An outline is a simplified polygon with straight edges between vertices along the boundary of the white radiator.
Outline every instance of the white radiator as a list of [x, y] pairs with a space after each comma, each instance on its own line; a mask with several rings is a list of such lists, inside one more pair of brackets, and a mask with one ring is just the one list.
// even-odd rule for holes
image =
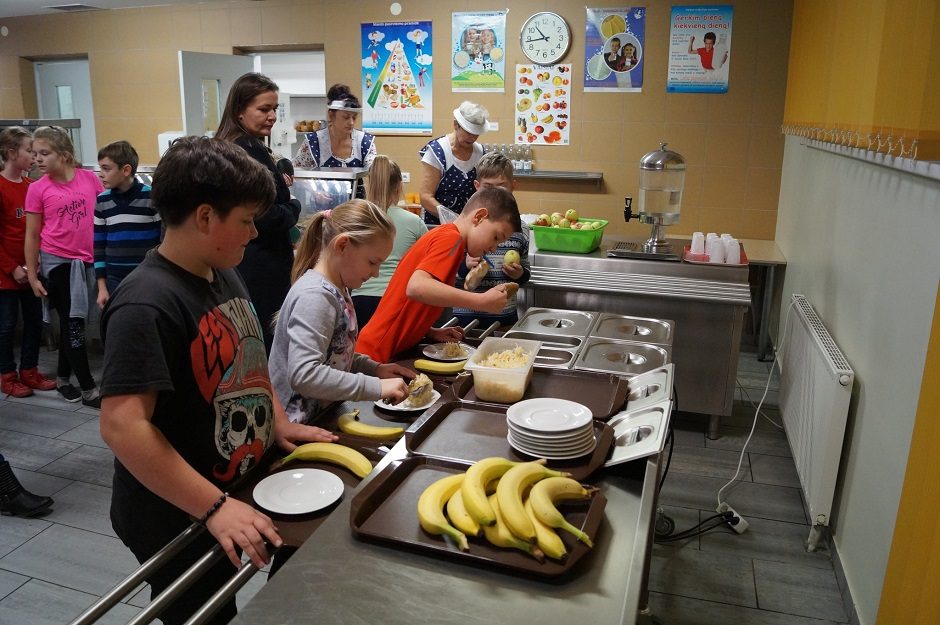
[[808, 541], [808, 549], [815, 550], [822, 527], [829, 524], [854, 376], [854, 372], [809, 302], [803, 295], [793, 294], [791, 304], [793, 310], [787, 312], [782, 344], [777, 351], [780, 368], [780, 406], [786, 432], [813, 525]]

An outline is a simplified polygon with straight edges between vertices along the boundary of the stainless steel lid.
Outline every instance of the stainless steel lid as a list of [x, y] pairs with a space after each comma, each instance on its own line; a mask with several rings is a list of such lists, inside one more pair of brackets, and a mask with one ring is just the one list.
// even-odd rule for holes
[[686, 163], [683, 157], [676, 152], [666, 149], [667, 144], [662, 142], [659, 149], [648, 153], [641, 158], [639, 167], [643, 170], [684, 170], [686, 167]]

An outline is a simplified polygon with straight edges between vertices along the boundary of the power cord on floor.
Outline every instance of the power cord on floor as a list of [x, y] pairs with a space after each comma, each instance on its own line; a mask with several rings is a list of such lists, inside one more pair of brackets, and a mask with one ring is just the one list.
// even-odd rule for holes
[[782, 424], [779, 424], [770, 417], [764, 412], [758, 410], [758, 406], [754, 403], [746, 389], [741, 382], [740, 379], [736, 379], [736, 383], [738, 388], [742, 393], [748, 402], [760, 415], [762, 417], [778, 429], [782, 431], [784, 428]]
[[[661, 543], [674, 542], [691, 538], [701, 535], [715, 529], [726, 527], [733, 529], [734, 518], [732, 513], [728, 512], [726, 513], [716, 514], [708, 517], [696, 525], [680, 532], [673, 534], [663, 534], [657, 533], [655, 537], [655, 541]], [[708, 522], [712, 522], [711, 524], [706, 526]]]
[[[776, 349], [763, 394], [756, 408], [750, 432], [742, 448], [734, 476], [717, 491], [717, 506], [716, 510], [720, 513], [726, 513], [731, 512], [736, 520], [733, 526], [736, 532], [741, 533], [748, 527], [747, 522], [725, 502], [722, 499], [722, 493], [738, 479], [746, 450], [754, 434], [759, 417], [761, 413], [761, 409], [769, 391], [769, 387], [780, 351]], [[780, 345], [783, 346], [789, 315], [797, 300], [792, 298], [790, 303], [786, 308]]]

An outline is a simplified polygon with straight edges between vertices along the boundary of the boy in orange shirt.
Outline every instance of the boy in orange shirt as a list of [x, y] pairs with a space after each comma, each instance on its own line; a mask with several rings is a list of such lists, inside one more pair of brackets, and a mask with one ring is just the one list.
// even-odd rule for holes
[[479, 190], [468, 201], [458, 218], [452, 223], [436, 227], [418, 240], [401, 260], [374, 315], [359, 335], [356, 350], [379, 362], [390, 362], [397, 354], [414, 346], [425, 336], [435, 342], [458, 341], [463, 338], [460, 328], [431, 328], [445, 308], [451, 306], [498, 314], [505, 307], [507, 299], [506, 284], [501, 284], [479, 294], [454, 287], [457, 271], [466, 253], [476, 257], [492, 252], [514, 232], [522, 229], [517, 203], [510, 192], [498, 187]]

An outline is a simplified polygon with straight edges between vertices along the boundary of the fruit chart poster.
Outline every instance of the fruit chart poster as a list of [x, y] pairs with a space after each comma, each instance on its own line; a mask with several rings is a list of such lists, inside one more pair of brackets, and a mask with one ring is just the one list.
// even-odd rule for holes
[[728, 89], [732, 30], [733, 7], [729, 5], [714, 6], [672, 6], [667, 83], [667, 92], [727, 93]]
[[641, 7], [627, 8], [586, 8], [586, 18], [584, 92], [641, 92], [643, 83], [646, 7]]
[[361, 23], [361, 88], [363, 96], [362, 126], [364, 131], [373, 134], [397, 134], [430, 135], [432, 131], [432, 42], [431, 21], [402, 22]]
[[506, 11], [492, 11], [494, 12], [452, 13], [451, 65], [451, 87], [453, 92], [504, 92], [505, 86]]
[[515, 144], [550, 145], [569, 145], [569, 123], [572, 64], [557, 64], [549, 66], [520, 64], [516, 66], [515, 92]]

